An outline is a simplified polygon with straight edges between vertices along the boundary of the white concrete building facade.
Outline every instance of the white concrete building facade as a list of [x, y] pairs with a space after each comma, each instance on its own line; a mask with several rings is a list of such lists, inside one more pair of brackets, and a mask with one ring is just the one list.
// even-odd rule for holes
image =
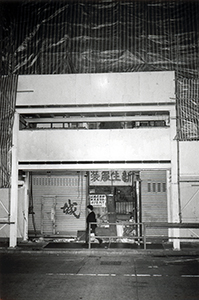
[[[107, 221], [127, 221], [131, 213], [136, 222], [198, 222], [199, 215], [197, 203], [198, 195], [199, 164], [197, 157], [198, 142], [179, 142], [177, 138], [176, 117], [175, 72], [144, 72], [138, 73], [79, 74], [55, 75], [19, 75], [15, 119], [13, 133], [12, 164], [12, 182], [10, 202], [10, 225], [4, 234], [9, 236], [10, 246], [15, 247], [18, 238], [27, 239], [30, 232], [36, 232], [44, 236], [74, 236], [85, 229], [86, 207], [88, 203], [93, 203], [99, 215], [108, 214]], [[174, 236], [197, 236], [197, 231], [173, 229], [167, 232], [168, 238]], [[174, 248], [179, 249], [179, 239], [173, 239]], [[6, 199], [4, 205], [8, 206]]]

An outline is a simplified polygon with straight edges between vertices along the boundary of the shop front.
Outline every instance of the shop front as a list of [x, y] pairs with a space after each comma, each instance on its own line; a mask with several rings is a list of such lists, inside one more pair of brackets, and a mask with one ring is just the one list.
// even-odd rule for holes
[[[86, 225], [87, 207], [88, 204], [93, 205], [97, 220], [98, 225], [96, 233], [101, 236], [108, 237], [120, 237], [122, 241], [130, 240], [134, 241], [138, 239], [142, 238], [142, 222], [167, 222], [168, 217], [167, 212], [167, 197], [166, 170], [150, 170], [146, 171], [142, 170], [138, 171], [126, 169], [101, 170], [79, 171], [65, 171], [59, 172], [51, 171], [37, 173], [35, 172], [30, 172], [29, 179], [29, 184], [31, 193], [29, 199], [29, 213], [28, 232], [29, 236], [35, 235], [44, 237], [77, 238], [83, 239]], [[167, 230], [151, 231], [150, 234], [167, 236]]]
[[[136, 181], [139, 173], [127, 170], [92, 170], [94, 171], [54, 172], [50, 172], [30, 173], [30, 190], [31, 192], [29, 204], [29, 234], [48, 236], [77, 237], [80, 232], [84, 232], [86, 224], [86, 206], [89, 204], [93, 205], [96, 215], [98, 223], [103, 223], [103, 225], [97, 234], [117, 236], [119, 228], [115, 223], [129, 222], [138, 222], [138, 216], [137, 211], [139, 207], [136, 192]], [[114, 225], [107, 225], [114, 222]]]
[[134, 225], [128, 233], [123, 232], [125, 227], [123, 224], [130, 222], [135, 223], [139, 222], [138, 218], [139, 204], [139, 200], [138, 196], [136, 192], [136, 180], [139, 173], [127, 170], [99, 170], [97, 171], [90, 171], [89, 174], [88, 200], [91, 205], [93, 205], [97, 218], [99, 225], [97, 232], [98, 235], [107, 236], [120, 236], [122, 237], [127, 236], [132, 238], [137, 235], [137, 227]]

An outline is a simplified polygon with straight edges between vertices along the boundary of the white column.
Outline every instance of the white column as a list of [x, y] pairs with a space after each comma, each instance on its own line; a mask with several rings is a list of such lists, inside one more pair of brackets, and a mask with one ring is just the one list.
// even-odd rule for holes
[[[178, 180], [178, 155], [177, 150], [178, 152], [177, 143], [176, 120], [176, 117], [175, 106], [171, 111], [171, 120], [170, 124], [171, 132], [171, 190], [170, 209], [171, 211], [170, 215], [171, 219], [170, 221], [174, 223], [179, 223], [179, 201]], [[180, 250], [180, 239], [173, 239], [173, 249], [176, 250]], [[179, 237], [179, 229], [177, 228], [171, 230], [173, 238], [174, 237]]]
[[15, 247], [17, 244], [17, 225], [18, 205], [18, 166], [17, 145], [18, 141], [19, 121], [19, 114], [15, 112], [13, 129], [12, 150], [12, 161], [11, 182], [11, 189], [10, 210], [10, 222], [13, 222], [13, 224], [10, 224], [9, 246], [10, 247]]
[[25, 182], [24, 187], [25, 185], [24, 198], [24, 214], [23, 231], [23, 240], [26, 241], [28, 240], [28, 217], [29, 201], [29, 172], [26, 172], [25, 177], [26, 175], [25, 180]]
[[[140, 223], [140, 208], [141, 210], [140, 205], [140, 178], [138, 179], [137, 175], [136, 178], [136, 189], [137, 205], [137, 222]], [[140, 225], [137, 226], [138, 243], [140, 246], [140, 238], [139, 238], [141, 233], [140, 230]]]
[[172, 222], [171, 211], [171, 206], [172, 208], [171, 203], [171, 170], [167, 170], [166, 173], [167, 190], [167, 208], [168, 222]]

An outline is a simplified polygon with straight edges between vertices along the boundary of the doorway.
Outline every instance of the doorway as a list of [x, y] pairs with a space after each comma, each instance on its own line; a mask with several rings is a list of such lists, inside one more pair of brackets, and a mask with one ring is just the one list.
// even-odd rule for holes
[[89, 196], [88, 198], [88, 202], [93, 205], [96, 214], [97, 220], [100, 224], [100, 228], [98, 228], [98, 234], [106, 236], [118, 236], [119, 224], [121, 224], [122, 228], [124, 228], [122, 235], [124, 235], [129, 238], [137, 235], [136, 225], [132, 230], [126, 230], [125, 226], [122, 226], [126, 222], [130, 222], [135, 223], [138, 221], [137, 214], [137, 204], [136, 185], [134, 181], [130, 186], [89, 186], [88, 192]]

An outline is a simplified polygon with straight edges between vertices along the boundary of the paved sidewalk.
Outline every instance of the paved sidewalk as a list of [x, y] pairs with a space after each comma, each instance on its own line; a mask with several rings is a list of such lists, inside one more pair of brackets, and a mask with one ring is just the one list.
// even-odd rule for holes
[[98, 255], [100, 253], [104, 255], [109, 254], [128, 254], [126, 255], [135, 254], [162, 255], [166, 256], [189, 255], [199, 255], [199, 243], [181, 243], [181, 247], [180, 250], [173, 250], [172, 243], [158, 243], [147, 244], [147, 249], [145, 250], [143, 245], [123, 243], [104, 243], [100, 245], [97, 243], [91, 243], [91, 249], [88, 249], [88, 246], [81, 242], [60, 242], [44, 240], [39, 240], [35, 241], [31, 241], [19, 242], [15, 248], [10, 248], [8, 244], [4, 242], [0, 242], [0, 252], [22, 252], [20, 253], [29, 252], [35, 252], [56, 253], [54, 252], [63, 253], [67, 252], [72, 253], [77, 253]]

